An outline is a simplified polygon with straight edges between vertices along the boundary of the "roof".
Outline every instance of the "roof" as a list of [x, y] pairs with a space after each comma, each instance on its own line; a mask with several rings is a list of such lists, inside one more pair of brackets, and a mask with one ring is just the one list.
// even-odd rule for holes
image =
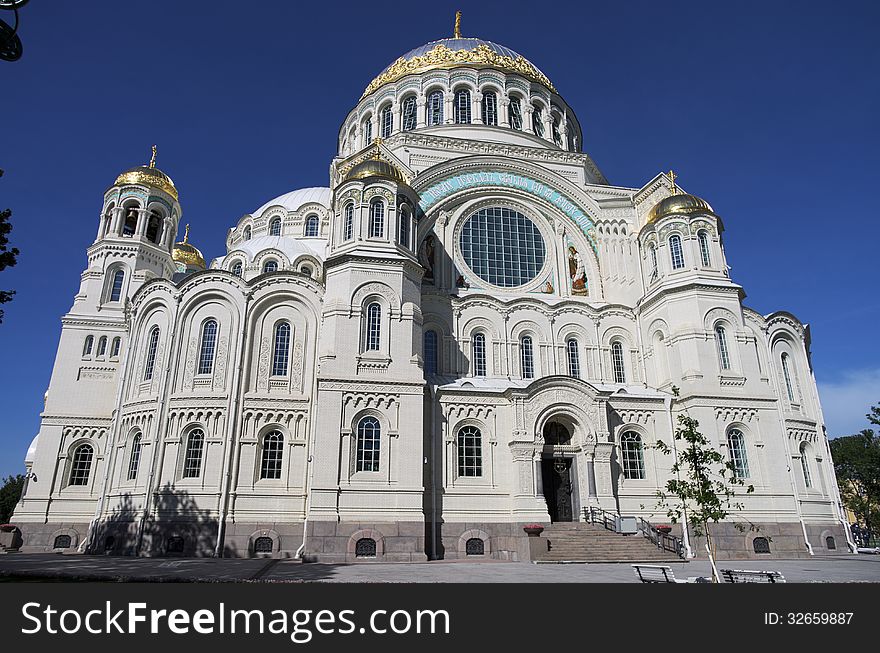
[[256, 216], [260, 215], [272, 206], [280, 206], [289, 211], [296, 211], [306, 204], [311, 203], [317, 203], [329, 209], [330, 208], [331, 194], [330, 188], [324, 187], [309, 187], [291, 191], [272, 200], [264, 204], [251, 214]]

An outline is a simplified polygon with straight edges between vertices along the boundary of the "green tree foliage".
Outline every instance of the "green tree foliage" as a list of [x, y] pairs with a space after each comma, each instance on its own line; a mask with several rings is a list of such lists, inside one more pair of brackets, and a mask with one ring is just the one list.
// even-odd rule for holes
[[[17, 263], [18, 249], [13, 247], [8, 247], [9, 242], [8, 235], [11, 232], [12, 226], [9, 221], [12, 214], [10, 209], [0, 210], [0, 271], [13, 266]], [[0, 290], [0, 304], [11, 301], [15, 291]], [[0, 308], [0, 323], [2, 323], [4, 312]], [[4, 174], [0, 169], [0, 178]]]
[[[864, 429], [858, 434], [840, 437], [830, 440], [830, 448], [836, 474], [844, 503], [856, 516], [859, 521], [869, 532], [876, 533], [880, 525], [880, 436], [872, 429]], [[880, 405], [875, 405], [867, 415], [869, 423], [880, 426]]]
[[25, 479], [25, 475], [17, 475], [15, 476], [8, 476], [0, 489], [0, 523], [8, 523], [12, 516], [13, 511], [21, 496], [23, 490]]

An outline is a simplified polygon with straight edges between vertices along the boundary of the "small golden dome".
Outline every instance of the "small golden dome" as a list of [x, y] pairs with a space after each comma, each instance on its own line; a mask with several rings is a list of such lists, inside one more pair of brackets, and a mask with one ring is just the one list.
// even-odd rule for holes
[[343, 181], [359, 180], [374, 177], [379, 177], [388, 179], [397, 183], [406, 183], [404, 176], [395, 166], [384, 160], [376, 158], [370, 158], [355, 165], [346, 173]]
[[647, 222], [649, 224], [654, 222], [664, 217], [675, 214], [682, 214], [687, 215], [705, 213], [715, 215], [713, 209], [705, 200], [693, 195], [680, 193], [669, 196], [657, 203], [650, 211]]
[[199, 249], [188, 243], [189, 226], [187, 224], [183, 241], [175, 243], [171, 254], [172, 258], [175, 262], [183, 264], [187, 268], [193, 267], [201, 270], [205, 270], [207, 266], [204, 258]]
[[147, 165], [135, 167], [125, 171], [118, 176], [114, 185], [135, 184], [140, 184], [152, 186], [158, 188], [172, 197], [175, 201], [179, 201], [178, 192], [171, 178], [160, 170], [155, 167], [156, 153], [156, 145], [152, 146], [152, 155], [150, 163]]

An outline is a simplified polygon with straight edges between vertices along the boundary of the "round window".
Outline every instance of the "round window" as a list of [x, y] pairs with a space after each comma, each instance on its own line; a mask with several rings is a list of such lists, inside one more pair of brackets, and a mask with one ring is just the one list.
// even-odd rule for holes
[[460, 245], [464, 261], [475, 275], [487, 283], [501, 287], [514, 287], [521, 286], [533, 280], [544, 266], [546, 255], [545, 243], [538, 228], [529, 218], [514, 210], [502, 207], [488, 207], [475, 212], [464, 224], [460, 237]]

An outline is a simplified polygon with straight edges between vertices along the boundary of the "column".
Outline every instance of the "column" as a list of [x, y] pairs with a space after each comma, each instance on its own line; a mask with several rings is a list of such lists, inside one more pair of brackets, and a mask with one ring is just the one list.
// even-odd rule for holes
[[417, 96], [416, 103], [416, 128], [422, 128], [426, 126], [426, 97], [423, 93]]
[[478, 92], [472, 96], [472, 111], [471, 122], [474, 124], [483, 124], [482, 113], [482, 101], [483, 97], [482, 93]]
[[454, 93], [450, 92], [446, 92], [444, 95], [444, 124], [454, 124], [454, 113], [453, 109], [454, 97]]
[[510, 101], [508, 96], [505, 94], [498, 98], [498, 110], [499, 114], [498, 118], [500, 127], [510, 127], [509, 110]]

